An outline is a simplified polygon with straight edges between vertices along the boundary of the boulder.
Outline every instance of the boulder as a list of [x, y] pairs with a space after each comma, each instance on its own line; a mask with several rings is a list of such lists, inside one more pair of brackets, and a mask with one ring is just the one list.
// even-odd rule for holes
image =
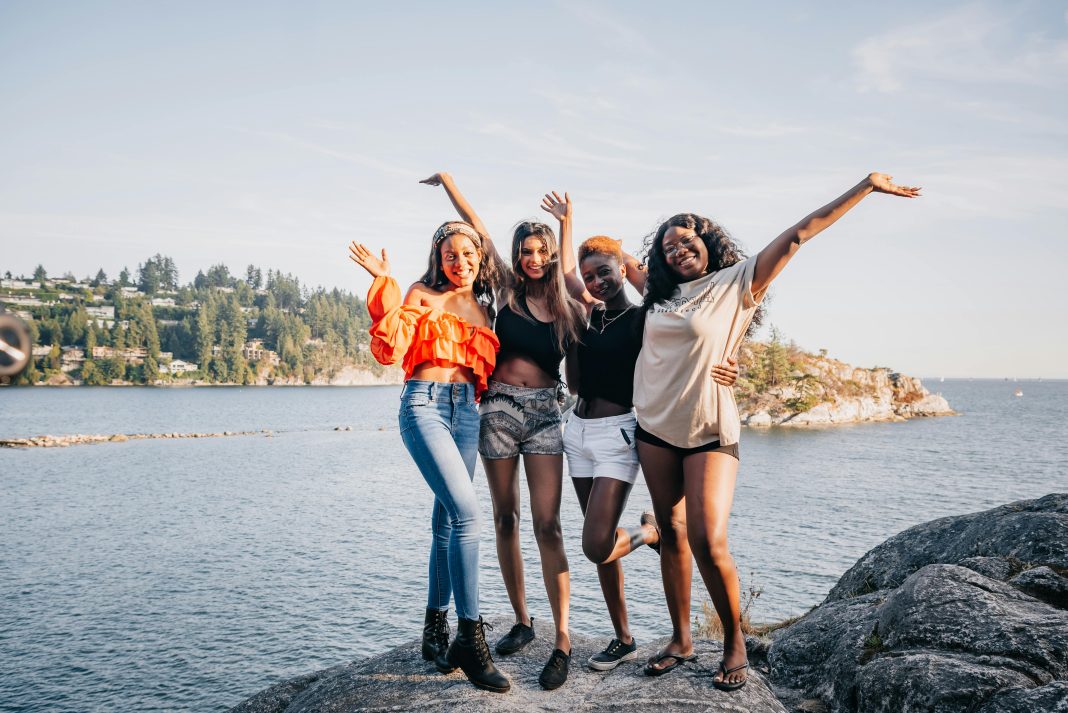
[[938, 520], [906, 530], [869, 552], [841, 579], [824, 603], [790, 626], [775, 633], [767, 654], [772, 682], [783, 699], [815, 698], [833, 711], [977, 711], [985, 713], [1068, 710], [1068, 616], [1063, 599], [1068, 583], [1062, 573], [1068, 550], [1068, 495], [1056, 494], [1032, 501], [1023, 501], [976, 514]]
[[[524, 650], [508, 657], [494, 657], [499, 668], [512, 679], [512, 689], [505, 695], [476, 690], [459, 671], [444, 676], [421, 658], [419, 641], [413, 641], [385, 653], [276, 684], [231, 709], [231, 713], [300, 713], [365, 710], [472, 711], [629, 711], [647, 713], [652, 710], [787, 713], [759, 671], [751, 671], [748, 685], [737, 691], [723, 693], [710, 685], [723, 649], [719, 641], [695, 640], [698, 660], [661, 677], [646, 677], [641, 670], [645, 662], [667, 639], [640, 646], [638, 659], [621, 665], [611, 672], [596, 672], [587, 668], [586, 659], [603, 648], [607, 641], [578, 635], [572, 635], [573, 656], [568, 681], [556, 691], [545, 691], [538, 685], [538, 676], [551, 651], [553, 631], [549, 624], [536, 621], [537, 639]], [[500, 622], [497, 631], [506, 630], [509, 623]]]

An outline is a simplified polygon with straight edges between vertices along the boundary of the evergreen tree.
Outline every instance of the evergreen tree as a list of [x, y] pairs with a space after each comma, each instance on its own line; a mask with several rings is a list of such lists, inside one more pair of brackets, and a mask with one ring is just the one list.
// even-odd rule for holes
[[53, 343], [50, 351], [45, 361], [45, 365], [46, 373], [57, 373], [61, 371], [62, 362], [61, 361], [61, 351], [59, 343]]
[[251, 289], [256, 290], [261, 289], [263, 280], [262, 271], [258, 268], [250, 264], [246, 270], [246, 282]]
[[36, 282], [43, 283], [47, 278], [47, 272], [43, 265], [39, 264], [34, 270], [33, 279]]
[[120, 272], [117, 285], [120, 287], [126, 287], [131, 285], [130, 278], [130, 274], [128, 268], [124, 267], [122, 271]]
[[778, 386], [784, 384], [790, 375], [791, 369], [786, 346], [783, 342], [781, 332], [773, 326], [771, 332], [771, 337], [765, 349], [763, 361], [767, 384], [771, 386]]
[[152, 383], [158, 380], [160, 376], [157, 359], [150, 355], [144, 359], [142, 371], [142, 377], [145, 383]]
[[102, 286], [107, 284], [107, 276], [103, 268], [99, 268], [98, 272], [94, 278], [90, 282], [91, 287], [97, 287]]

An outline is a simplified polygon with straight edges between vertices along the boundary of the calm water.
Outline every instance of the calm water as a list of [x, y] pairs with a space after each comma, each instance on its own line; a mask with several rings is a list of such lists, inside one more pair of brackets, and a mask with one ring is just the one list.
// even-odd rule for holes
[[[430, 496], [399, 440], [395, 415], [399, 388], [0, 389], [0, 437], [52, 434], [272, 429], [275, 435], [174, 441], [152, 440], [70, 448], [0, 450], [0, 710], [221, 710], [278, 680], [385, 650], [418, 635], [422, 620]], [[961, 417], [803, 431], [744, 431], [742, 465], [731, 524], [732, 547], [744, 584], [764, 588], [753, 607], [754, 620], [774, 620], [805, 611], [820, 601], [841, 574], [871, 547], [914, 523], [1068, 489], [1068, 382], [949, 381], [929, 384], [944, 393]], [[581, 556], [580, 512], [567, 482], [562, 518], [572, 570], [572, 629], [609, 638], [612, 632], [591, 565]], [[656, 556], [645, 547], [625, 560], [632, 626], [640, 642], [669, 633]], [[491, 618], [509, 612], [489, 527], [483, 537], [482, 611]], [[549, 619], [532, 533], [524, 531], [528, 597], [533, 615]], [[624, 519], [634, 524], [650, 499], [640, 480]], [[476, 477], [487, 524], [492, 519], [481, 467]], [[704, 595], [695, 586], [695, 610]]]

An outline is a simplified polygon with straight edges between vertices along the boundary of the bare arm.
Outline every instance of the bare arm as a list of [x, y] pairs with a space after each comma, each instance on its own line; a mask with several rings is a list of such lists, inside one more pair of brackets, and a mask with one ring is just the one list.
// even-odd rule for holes
[[873, 173], [833, 201], [815, 211], [781, 234], [770, 243], [758, 254], [752, 286], [752, 294], [759, 298], [775, 278], [792, 258], [800, 246], [830, 226], [872, 192], [878, 192], [910, 198], [919, 196], [920, 187], [899, 186], [891, 182], [892, 177], [882, 173]]
[[644, 265], [635, 257], [624, 251], [623, 256], [626, 269], [626, 279], [640, 294], [644, 294], [648, 273]]
[[451, 175], [446, 172], [439, 172], [419, 182], [431, 186], [442, 186], [461, 219], [471, 225], [483, 238], [482, 250], [488, 260], [492, 263], [498, 265], [506, 278], [510, 273], [509, 262], [501, 258], [484, 224], [472, 206], [460, 191]]
[[541, 208], [558, 219], [560, 230], [560, 241], [559, 256], [561, 269], [567, 290], [570, 295], [585, 306], [588, 311], [597, 302], [585, 288], [583, 280], [579, 274], [572, 239], [572, 204], [566, 191], [563, 200], [555, 191], [550, 194], [545, 194], [542, 203]]

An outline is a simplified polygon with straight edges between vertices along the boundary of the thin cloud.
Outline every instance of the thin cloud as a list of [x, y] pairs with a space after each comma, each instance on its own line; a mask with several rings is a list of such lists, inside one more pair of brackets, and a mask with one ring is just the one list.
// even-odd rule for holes
[[408, 177], [415, 174], [412, 170], [406, 168], [398, 167], [395, 163], [386, 161], [367, 155], [337, 150], [331, 147], [320, 145], [302, 138], [279, 132], [247, 129], [240, 129], [246, 133], [304, 149], [313, 153], [333, 158], [391, 175]]
[[1038, 35], [1026, 35], [1023, 40], [1008, 47], [1015, 18], [1011, 14], [995, 15], [989, 8], [969, 5], [954, 10], [933, 21], [897, 28], [865, 40], [854, 48], [853, 56], [861, 71], [859, 90], [893, 93], [920, 79], [930, 79], [969, 84], [1002, 83], [1037, 86], [1050, 86], [1068, 81], [1068, 42], [1061, 40], [1054, 41]]

